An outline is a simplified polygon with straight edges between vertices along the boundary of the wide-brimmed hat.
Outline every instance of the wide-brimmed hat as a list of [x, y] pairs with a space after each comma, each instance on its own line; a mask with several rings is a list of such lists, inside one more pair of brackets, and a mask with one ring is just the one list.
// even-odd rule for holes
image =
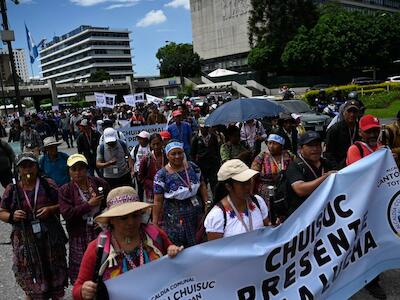
[[74, 165], [79, 162], [81, 162], [87, 165], [88, 165], [88, 162], [85, 156], [81, 154], [74, 154], [70, 156], [69, 157], [67, 160], [67, 165], [68, 167], [72, 167]]
[[242, 161], [238, 159], [233, 159], [225, 162], [220, 168], [217, 174], [218, 178], [218, 181], [225, 181], [229, 179], [233, 179], [233, 180], [241, 182], [245, 182], [249, 180], [254, 176], [260, 172], [251, 169]]
[[54, 137], [48, 137], [43, 140], [44, 148], [52, 146], [57, 146], [63, 143], [61, 141], [57, 141]]
[[18, 166], [24, 161], [30, 161], [36, 163], [38, 162], [37, 159], [36, 155], [32, 152], [24, 152], [20, 154], [19, 154], [16, 159], [16, 166]]
[[137, 192], [132, 187], [128, 186], [123, 186], [114, 189], [110, 191], [107, 197], [107, 208], [103, 212], [103, 213], [96, 217], [95, 221], [99, 223], [107, 224], [110, 218], [123, 216], [128, 215], [135, 212], [145, 210], [153, 206], [154, 205], [144, 202], [140, 202]]

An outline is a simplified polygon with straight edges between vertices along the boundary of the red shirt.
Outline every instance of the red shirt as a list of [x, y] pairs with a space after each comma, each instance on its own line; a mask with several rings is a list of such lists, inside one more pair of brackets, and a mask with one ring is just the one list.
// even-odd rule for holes
[[363, 142], [357, 142], [361, 147], [363, 151], [363, 157], [360, 152], [359, 148], [354, 144], [350, 146], [347, 153], [346, 164], [347, 165], [349, 165], [369, 155], [374, 152], [378, 149], [379, 145], [374, 146], [376, 147], [371, 147], [366, 144]]

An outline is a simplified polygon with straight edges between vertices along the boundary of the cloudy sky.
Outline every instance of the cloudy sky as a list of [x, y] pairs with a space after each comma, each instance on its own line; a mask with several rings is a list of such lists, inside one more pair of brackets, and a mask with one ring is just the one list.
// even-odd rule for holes
[[[50, 42], [54, 36], [62, 35], [82, 25], [87, 25], [117, 28], [126, 28], [132, 31], [131, 36], [132, 41], [134, 70], [136, 75], [158, 75], [156, 53], [159, 48], [165, 45], [166, 40], [179, 43], [186, 42], [192, 43], [189, 0], [19, 0], [21, 4], [17, 5], [7, 0], [10, 29], [15, 30], [16, 40], [12, 47], [27, 49], [27, 45], [24, 25], [24, 21], [37, 44], [44, 37]], [[34, 72], [37, 77], [40, 70], [37, 60], [34, 66]]]

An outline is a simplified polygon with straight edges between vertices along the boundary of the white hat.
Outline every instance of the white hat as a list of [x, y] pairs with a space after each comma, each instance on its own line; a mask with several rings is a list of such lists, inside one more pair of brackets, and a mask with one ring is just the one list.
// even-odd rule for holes
[[150, 132], [145, 131], [141, 131], [138, 135], [138, 137], [146, 139], [149, 139], [150, 134], [148, 133]]
[[52, 146], [57, 146], [63, 143], [60, 141], [55, 141], [57, 140], [53, 137], [48, 137], [43, 140], [44, 147], [43, 145], [44, 148]]
[[86, 119], [82, 119], [79, 124], [81, 126], [88, 126], [88, 120]]
[[111, 128], [106, 128], [104, 131], [104, 143], [108, 143], [117, 141], [117, 135], [115, 129]]
[[232, 179], [236, 181], [245, 182], [249, 180], [254, 176], [260, 172], [250, 169], [249, 168], [245, 163], [238, 159], [233, 159], [225, 162], [220, 168], [217, 174], [218, 178], [218, 181], [225, 181], [229, 179]]

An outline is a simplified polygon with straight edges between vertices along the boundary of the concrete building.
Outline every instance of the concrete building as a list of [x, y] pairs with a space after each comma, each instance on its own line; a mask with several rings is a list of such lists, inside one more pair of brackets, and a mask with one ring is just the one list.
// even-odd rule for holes
[[87, 80], [91, 74], [101, 69], [107, 71], [110, 75], [112, 79], [124, 79], [128, 76], [133, 75], [133, 68], [131, 56], [130, 39], [130, 31], [126, 29], [111, 29], [107, 27], [95, 27], [83, 25], [60, 37], [54, 37], [52, 41], [45, 44], [43, 48], [39, 51], [40, 56], [41, 72], [44, 80], [53, 79], [58, 83], [78, 82]]
[[[248, 21], [251, 8], [251, 0], [190, 0], [192, 23], [192, 30], [194, 51], [199, 54], [202, 60], [202, 72], [209, 73], [219, 68], [229, 69], [236, 71], [243, 71], [247, 70], [247, 56], [250, 49], [248, 38]], [[373, 13], [377, 11], [390, 12], [400, 12], [400, 1], [396, 0], [366, 0], [352, 1], [338, 0], [346, 9], [367, 11], [369, 13]], [[315, 0], [316, 4], [326, 2], [329, 0]]]
[[[16, 70], [17, 74], [22, 81], [27, 82], [30, 80], [29, 75], [28, 67], [26, 59], [26, 55], [25, 50], [20, 48], [15, 48], [17, 49], [13, 49], [13, 54], [16, 67]], [[9, 65], [10, 63], [9, 59], [7, 58], [8, 54], [8, 50], [6, 49], [1, 49], [0, 51], [1, 57], [1, 61], [4, 78], [4, 80], [7, 80], [9, 75], [7, 71], [11, 69]]]

